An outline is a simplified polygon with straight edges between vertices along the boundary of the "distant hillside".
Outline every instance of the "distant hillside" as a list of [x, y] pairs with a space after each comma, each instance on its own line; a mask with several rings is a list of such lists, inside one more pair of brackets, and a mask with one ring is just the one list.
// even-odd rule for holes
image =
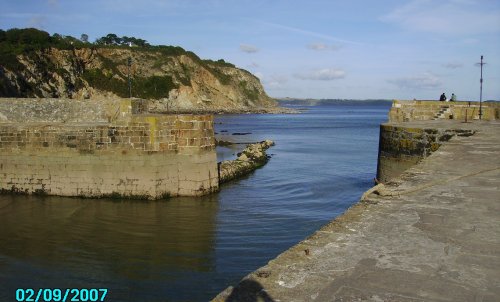
[[285, 98], [280, 99], [275, 99], [280, 106], [294, 105], [303, 106], [307, 106], [330, 105], [334, 104], [341, 105], [367, 105], [372, 104], [370, 105], [386, 104], [390, 105], [392, 102], [392, 100], [388, 100], [382, 99], [381, 100], [375, 99], [362, 100], [344, 99], [303, 99]]
[[119, 37], [113, 34], [98, 39], [93, 43], [88, 42], [86, 35], [82, 35], [81, 39], [55, 34], [51, 36], [46, 32], [35, 29], [11, 29], [6, 31], [0, 30], [0, 97], [35, 97], [78, 98], [129, 97], [128, 77], [130, 72], [132, 97], [156, 99], [168, 107], [180, 110], [220, 110], [227, 111], [252, 110], [273, 107], [277, 104], [267, 96], [258, 78], [248, 72], [222, 60], [214, 61], [201, 59], [195, 54], [175, 46], [152, 46], [144, 40], [132, 37]]

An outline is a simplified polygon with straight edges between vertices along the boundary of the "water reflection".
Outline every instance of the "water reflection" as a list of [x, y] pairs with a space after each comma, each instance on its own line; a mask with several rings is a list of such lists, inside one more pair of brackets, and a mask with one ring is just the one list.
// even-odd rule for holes
[[184, 273], [188, 279], [193, 274], [213, 271], [216, 212], [218, 208], [217, 195], [200, 198], [178, 198], [165, 201], [147, 202], [124, 200], [89, 199], [53, 197], [35, 197], [4, 195], [0, 197], [0, 274], [0, 292], [13, 295], [17, 287], [60, 287], [113, 287], [115, 298], [121, 296], [129, 298], [137, 288], [155, 287], [156, 295], [158, 290], [155, 281], [182, 280]]

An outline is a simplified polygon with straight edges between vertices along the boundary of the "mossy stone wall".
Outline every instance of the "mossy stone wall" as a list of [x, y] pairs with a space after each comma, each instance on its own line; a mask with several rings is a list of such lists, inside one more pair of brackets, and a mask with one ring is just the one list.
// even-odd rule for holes
[[474, 130], [446, 129], [422, 128], [389, 125], [383, 123], [380, 127], [379, 152], [378, 156], [377, 179], [383, 183], [387, 182], [403, 173], [403, 172], [434, 152], [445, 142], [449, 140], [456, 135], [463, 136], [468, 136], [473, 134]]

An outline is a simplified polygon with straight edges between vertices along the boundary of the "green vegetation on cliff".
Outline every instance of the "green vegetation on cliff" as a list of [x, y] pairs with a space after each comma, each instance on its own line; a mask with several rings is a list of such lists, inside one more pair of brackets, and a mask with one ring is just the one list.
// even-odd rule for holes
[[0, 29], [0, 65], [6, 68], [15, 69], [22, 68], [16, 57], [17, 55], [24, 54], [29, 54], [35, 51], [48, 49], [52, 47], [59, 49], [70, 49], [73, 47], [87, 47], [91, 45], [70, 36], [64, 36], [57, 34], [50, 36], [47, 32], [32, 28], [24, 29], [19, 29], [16, 28], [5, 31]]
[[[21, 54], [28, 54], [34, 51], [55, 48], [63, 50], [70, 50], [76, 48], [119, 48], [126, 49], [132, 46], [137, 49], [158, 51], [167, 56], [189, 55], [201, 61], [194, 53], [186, 51], [179, 46], [151, 45], [144, 40], [133, 37], [118, 37], [114, 34], [109, 34], [106, 36], [99, 38], [93, 43], [70, 36], [64, 36], [56, 33], [51, 36], [49, 33], [33, 28], [22, 29], [15, 28], [5, 31], [0, 28], [0, 64], [7, 67], [10, 62], [6, 59], [15, 59], [15, 56]], [[212, 63], [210, 59], [206, 61]], [[83, 33], [82, 36], [87, 36]]]
[[[121, 97], [129, 97], [128, 79], [131, 79], [133, 97], [156, 99], [169, 98], [171, 91], [176, 90], [174, 97], [186, 91], [188, 97], [193, 99], [190, 103], [199, 104], [202, 99], [205, 106], [213, 106], [215, 100], [224, 99], [238, 106], [248, 107], [251, 103], [264, 107], [274, 104], [265, 93], [258, 79], [247, 71], [238, 68], [234, 65], [223, 60], [202, 60], [194, 53], [177, 46], [152, 45], [143, 39], [125, 36], [121, 37], [111, 33], [90, 43], [86, 34], [82, 34], [80, 39], [69, 36], [48, 33], [34, 28], [20, 29], [15, 28], [4, 31], [0, 29], [0, 97], [70, 97], [84, 98], [109, 93]], [[186, 100], [184, 95], [179, 102]]]

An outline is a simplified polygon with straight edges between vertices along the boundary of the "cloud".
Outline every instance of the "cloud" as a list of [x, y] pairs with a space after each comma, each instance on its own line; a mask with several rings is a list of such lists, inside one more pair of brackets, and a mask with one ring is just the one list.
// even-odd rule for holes
[[463, 63], [455, 62], [448, 62], [450, 63], [443, 64], [443, 67], [451, 69], [455, 69], [463, 67]]
[[267, 79], [265, 80], [264, 84], [270, 88], [271, 88], [275, 89], [280, 88], [285, 84], [288, 82], [288, 78], [286, 76], [280, 75], [272, 75]]
[[294, 77], [298, 79], [305, 80], [315, 80], [328, 81], [340, 79], [345, 78], [346, 74], [344, 70], [332, 68], [325, 68], [323, 69], [319, 69], [307, 72], [299, 73], [294, 74]]
[[45, 16], [37, 15], [33, 15], [35, 16], [31, 16], [28, 22], [28, 27], [31, 27], [40, 29], [44, 29], [45, 27], [46, 18]]
[[280, 89], [288, 82], [288, 78], [286, 77], [287, 76], [274, 74], [269, 76], [266, 76], [260, 72], [255, 72], [254, 74], [259, 78], [264, 86], [269, 89]]
[[406, 4], [397, 8], [380, 18], [381, 20], [389, 23], [393, 23], [405, 28], [416, 31], [427, 32], [442, 34], [451, 34], [455, 35], [468, 34], [478, 34], [492, 32], [500, 32], [500, 10], [484, 8], [479, 2], [463, 0], [413, 0]]
[[244, 52], [249, 53], [255, 53], [259, 51], [260, 50], [256, 47], [252, 45], [246, 44], [240, 44], [239, 49]]
[[397, 86], [402, 89], [418, 90], [419, 89], [432, 89], [441, 87], [442, 83], [439, 77], [429, 72], [427, 72], [420, 75], [405, 77], [401, 77], [394, 79], [388, 80], [388, 82]]
[[48, 5], [52, 7], [56, 7], [59, 3], [59, 0], [47, 0]]
[[335, 51], [340, 49], [342, 47], [338, 45], [330, 45], [323, 43], [313, 43], [308, 45], [307, 44], [307, 48], [312, 49], [310, 50], [323, 51], [328, 50]]
[[363, 45], [363, 43], [358, 42], [350, 40], [342, 39], [333, 36], [320, 33], [302, 29], [284, 25], [280, 24], [273, 23], [260, 20], [252, 19], [248, 19], [267, 26], [277, 28], [291, 32], [318, 38], [325, 40], [340, 42], [348, 44], [361, 45]]
[[480, 40], [475, 38], [466, 38], [468, 39], [463, 39], [461, 42], [464, 44], [472, 45], [477, 44], [481, 41]]

